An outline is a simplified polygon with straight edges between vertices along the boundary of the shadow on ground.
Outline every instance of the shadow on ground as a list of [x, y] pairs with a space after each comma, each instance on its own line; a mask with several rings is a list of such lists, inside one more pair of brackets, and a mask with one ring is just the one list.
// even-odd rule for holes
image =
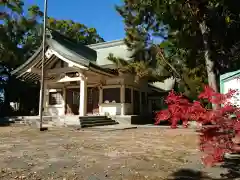
[[191, 169], [181, 169], [173, 173], [168, 180], [236, 180], [240, 178], [240, 157], [238, 156], [239, 157], [234, 157], [226, 159], [225, 160], [223, 164], [220, 167], [227, 170], [227, 171], [228, 172], [224, 173], [219, 172], [221, 178], [214, 178], [207, 175], [208, 174], [204, 172]]
[[9, 120], [9, 118], [0, 118], [0, 127], [9, 126], [15, 122]]
[[224, 178], [229, 179], [236, 179], [240, 178], [240, 156], [239, 154], [235, 154], [234, 156], [233, 154], [231, 158], [226, 158], [224, 162], [221, 167], [227, 169], [227, 173], [220, 175]]
[[213, 180], [212, 178], [208, 176], [204, 173], [200, 171], [196, 171], [191, 169], [181, 169], [173, 173], [169, 179], [167, 180]]

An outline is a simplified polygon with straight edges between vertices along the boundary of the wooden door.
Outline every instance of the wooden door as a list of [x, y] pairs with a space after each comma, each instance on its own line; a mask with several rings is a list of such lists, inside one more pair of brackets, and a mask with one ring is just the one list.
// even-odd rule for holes
[[66, 92], [66, 102], [65, 113], [68, 114], [72, 114], [76, 115], [79, 114], [79, 96], [80, 98], [79, 88], [70, 88], [72, 89], [67, 89]]
[[99, 111], [99, 89], [98, 88], [94, 88], [93, 91], [93, 102], [92, 100], [93, 108], [93, 114], [97, 113], [98, 115]]
[[98, 109], [100, 108], [98, 108], [99, 98], [99, 89], [94, 87], [89, 87], [87, 90], [87, 113], [92, 114], [98, 113]]

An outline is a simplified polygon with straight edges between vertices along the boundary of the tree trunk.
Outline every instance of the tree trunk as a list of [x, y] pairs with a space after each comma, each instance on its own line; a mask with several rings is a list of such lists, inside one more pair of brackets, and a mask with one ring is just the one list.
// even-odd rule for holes
[[173, 71], [177, 76], [179, 78], [180, 78], [186, 87], [187, 91], [189, 91], [189, 93], [194, 92], [196, 92], [196, 90], [190, 87], [189, 83], [188, 85], [189, 80], [188, 82], [188, 77], [184, 76], [184, 75], [179, 73], [175, 68], [175, 67], [171, 65], [172, 64], [168, 62], [162, 53], [160, 49], [158, 49], [158, 54], [161, 58]]
[[214, 71], [214, 63], [211, 59], [210, 56], [210, 52], [208, 36], [208, 30], [205, 21], [204, 21], [199, 24], [199, 27], [202, 35], [204, 47], [204, 55], [206, 67], [208, 78], [208, 83], [211, 88], [215, 91], [218, 92], [218, 88], [216, 79], [216, 75]]
[[[202, 34], [204, 49], [204, 53], [205, 63], [207, 71], [208, 79], [208, 84], [215, 92], [219, 92], [218, 89], [216, 77], [216, 75], [214, 71], [214, 61], [211, 60], [210, 55], [209, 41], [208, 36], [208, 29], [206, 24], [205, 21], [204, 21], [199, 24], [199, 26]], [[212, 103], [212, 108], [214, 109], [218, 109], [219, 105], [213, 104]]]

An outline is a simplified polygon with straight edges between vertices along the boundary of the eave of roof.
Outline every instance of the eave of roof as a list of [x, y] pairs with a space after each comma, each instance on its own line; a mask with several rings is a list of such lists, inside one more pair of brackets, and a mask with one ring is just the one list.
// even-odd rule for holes
[[[98, 70], [111, 75], [117, 75], [111, 71], [111, 70], [103, 68], [95, 64], [96, 58], [97, 58], [97, 54], [95, 50], [91, 49], [91, 48], [78, 43], [78, 44], [72, 41], [59, 33], [55, 31], [49, 30], [52, 32], [48, 32], [47, 40], [46, 41], [47, 47], [49, 47], [67, 59], [68, 59], [73, 62], [84, 66], [92, 70]], [[21, 74], [25, 69], [25, 71], [34, 64], [36, 59], [40, 54], [42, 51], [42, 44], [33, 55], [27, 61], [17, 68], [11, 72], [12, 75]]]
[[222, 81], [226, 81], [237, 77], [240, 76], [240, 70], [236, 70], [238, 71], [235, 71], [223, 74], [224, 75], [220, 75], [220, 83]]
[[173, 89], [176, 82], [176, 79], [172, 77], [168, 78], [166, 78], [163, 82], [159, 82], [149, 83], [148, 84], [150, 87], [155, 89], [159, 91], [168, 92], [172, 90]]
[[150, 83], [148, 83], [148, 86], [154, 90], [158, 92], [164, 93], [165, 92], [170, 92], [168, 91], [155, 86]]
[[119, 39], [121, 40], [116, 40], [104, 42], [94, 44], [86, 45], [92, 49], [96, 50], [99, 49], [107, 48], [116, 46], [123, 45], [125, 44], [123, 39]]
[[11, 75], [14, 75], [18, 73], [21, 73], [22, 70], [26, 68], [24, 67], [30, 66], [38, 55], [42, 52], [42, 44], [29, 59], [20, 66], [15, 69], [16, 70], [11, 71]]
[[[75, 55], [76, 55], [82, 59], [86, 59], [86, 60], [95, 62], [97, 58], [97, 52], [91, 48], [80, 43], [78, 43], [73, 40], [68, 38], [53, 30], [48, 30], [50, 31], [48, 37], [48, 44], [52, 47], [54, 46], [56, 50], [60, 49], [61, 51], [61, 47], [63, 47]], [[60, 46], [60, 47], [57, 46], [61, 45]]]

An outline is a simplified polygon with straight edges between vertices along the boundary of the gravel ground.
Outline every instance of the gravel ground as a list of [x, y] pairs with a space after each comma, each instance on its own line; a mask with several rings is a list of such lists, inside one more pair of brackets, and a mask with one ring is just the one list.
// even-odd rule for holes
[[169, 179], [173, 178], [172, 173], [179, 171], [183, 168], [194, 169], [195, 164], [197, 163], [195, 170], [198, 170], [200, 162], [199, 157], [197, 137], [196, 133], [192, 130], [182, 129], [173, 130], [160, 128], [141, 128], [115, 131], [79, 130], [75, 130], [72, 128], [61, 128], [51, 129], [45, 132], [41, 132], [37, 129], [23, 126], [24, 127], [0, 127], [0, 179], [7, 180], [16, 179], [45, 180], [49, 179], [74, 180], [88, 179], [97, 180], [140, 180], [147, 179], [151, 180], [162, 179]]

